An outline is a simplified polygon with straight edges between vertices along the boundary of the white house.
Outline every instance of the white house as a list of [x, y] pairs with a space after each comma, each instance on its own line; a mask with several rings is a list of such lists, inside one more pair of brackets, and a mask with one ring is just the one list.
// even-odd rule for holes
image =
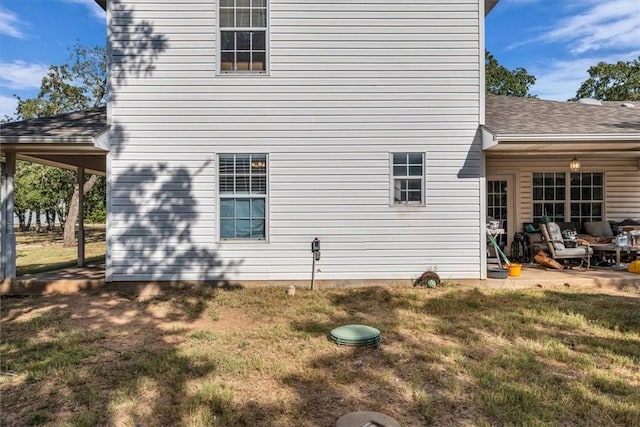
[[481, 278], [484, 274], [484, 190], [482, 140], [479, 125], [484, 122], [484, 17], [497, 1], [469, 0], [412, 0], [392, 2], [361, 0], [347, 2], [268, 0], [102, 0], [107, 11], [111, 96], [108, 106], [110, 151], [107, 157], [108, 192], [107, 281], [176, 280], [309, 281], [312, 267], [311, 241], [317, 237], [321, 243], [321, 258], [316, 264], [316, 279], [345, 283], [350, 281], [410, 279], [431, 268], [444, 278]]
[[[96, 0], [107, 10], [111, 97], [107, 109], [2, 125], [0, 139], [7, 166], [3, 171], [2, 215], [12, 218], [12, 177], [16, 157], [108, 175], [107, 281], [212, 280], [263, 283], [308, 281], [312, 274], [311, 241], [319, 238], [321, 257], [315, 264], [315, 278], [340, 285], [413, 279], [426, 270], [436, 270], [442, 278], [485, 279], [487, 214], [503, 221], [508, 236], [545, 214], [557, 221], [617, 220], [640, 217], [640, 105], [588, 105], [484, 95], [484, 17], [497, 1], [467, 0], [410, 0], [394, 3], [366, 0], [345, 2], [268, 0]], [[3, 220], [0, 277], [15, 277], [14, 231]]]

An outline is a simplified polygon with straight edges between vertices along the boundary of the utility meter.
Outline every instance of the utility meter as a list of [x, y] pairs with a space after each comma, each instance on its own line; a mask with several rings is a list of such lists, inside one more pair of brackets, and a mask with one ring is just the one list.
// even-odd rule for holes
[[319, 259], [320, 261], [320, 240], [316, 237], [311, 243], [311, 251], [314, 255], [314, 259], [318, 261]]

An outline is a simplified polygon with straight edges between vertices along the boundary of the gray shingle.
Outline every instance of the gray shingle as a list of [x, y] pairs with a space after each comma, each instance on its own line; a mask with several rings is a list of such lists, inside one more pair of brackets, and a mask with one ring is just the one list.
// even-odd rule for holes
[[620, 106], [621, 102], [604, 104], [599, 106], [581, 104], [574, 102], [549, 101], [529, 98], [487, 95], [486, 100], [486, 127], [495, 135], [568, 135], [583, 134], [587, 135], [604, 134], [640, 134], [640, 103], [636, 103], [636, 108], [628, 108]]
[[47, 117], [25, 120], [17, 122], [8, 123], [0, 125], [0, 135], [3, 139], [22, 138], [31, 136], [43, 138], [68, 137], [94, 137], [107, 127], [106, 107], [102, 107], [88, 110], [73, 112], [51, 117]]

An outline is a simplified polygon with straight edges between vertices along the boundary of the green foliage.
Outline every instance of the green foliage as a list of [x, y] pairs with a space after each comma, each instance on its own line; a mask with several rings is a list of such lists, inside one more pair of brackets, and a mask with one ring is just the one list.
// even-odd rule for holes
[[16, 114], [20, 119], [27, 119], [50, 116], [96, 107], [106, 104], [106, 89], [107, 61], [105, 48], [100, 46], [88, 47], [76, 44], [71, 50], [68, 63], [61, 65], [53, 65], [49, 67], [49, 71], [42, 81], [40, 91], [35, 98], [25, 99], [16, 96], [18, 103]]
[[589, 68], [588, 72], [590, 77], [582, 83], [576, 94], [576, 99], [585, 98], [592, 98], [607, 101], [636, 101], [640, 100], [640, 55], [637, 59], [627, 62], [620, 61], [614, 64], [601, 62], [596, 65]]
[[520, 97], [536, 97], [530, 94], [529, 90], [536, 80], [535, 76], [528, 73], [526, 69], [520, 67], [510, 70], [500, 64], [497, 60], [490, 52], [486, 51], [485, 56], [486, 92], [497, 95], [502, 95]]
[[71, 171], [17, 160], [14, 192], [15, 202], [15, 210], [20, 222], [20, 227], [23, 231], [29, 228], [30, 222], [27, 216], [30, 212], [39, 213], [48, 213], [52, 224], [55, 215], [57, 215], [60, 222], [64, 223], [68, 209], [69, 203], [74, 190], [75, 174]]
[[105, 177], [99, 176], [97, 179], [95, 184], [91, 190], [85, 195], [84, 214], [86, 220], [95, 223], [104, 223], [106, 220], [106, 181]]
[[[100, 46], [88, 47], [77, 44], [71, 49], [68, 63], [50, 66], [48, 74], [43, 78], [39, 93], [35, 98], [23, 99], [19, 97], [16, 112], [17, 119], [30, 119], [56, 115], [100, 106], [106, 103], [106, 87], [107, 61], [105, 48]], [[30, 212], [46, 213], [50, 228], [56, 215], [64, 226], [74, 192], [76, 174], [72, 171], [40, 165], [19, 162], [17, 167], [15, 196], [16, 200], [16, 213], [19, 217], [21, 229], [29, 229]], [[94, 222], [102, 222], [106, 219], [105, 186], [104, 179], [98, 179], [96, 187], [86, 194], [85, 215], [88, 220]], [[11, 121], [8, 117], [2, 120]]]

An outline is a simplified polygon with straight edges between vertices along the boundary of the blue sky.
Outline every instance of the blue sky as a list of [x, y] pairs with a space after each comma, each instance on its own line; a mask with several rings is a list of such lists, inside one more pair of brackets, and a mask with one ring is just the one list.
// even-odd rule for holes
[[13, 94], [26, 98], [36, 96], [42, 79], [50, 65], [58, 65], [66, 62], [69, 56], [69, 49], [77, 42], [87, 45], [106, 45], [106, 19], [104, 11], [92, 0], [0, 0], [0, 117], [14, 114], [16, 103]]
[[[538, 78], [533, 92], [543, 99], [565, 100], [574, 96], [581, 82], [586, 79], [588, 67], [602, 61], [611, 62], [631, 60], [640, 57], [640, 0], [501, 0], [486, 19], [486, 46], [502, 64], [509, 68], [524, 67]], [[70, 49], [76, 41], [86, 45], [105, 45], [105, 13], [91, 0], [0, 0], [0, 116], [13, 114], [16, 105], [13, 94], [25, 97], [35, 96], [49, 65], [65, 63]]]

